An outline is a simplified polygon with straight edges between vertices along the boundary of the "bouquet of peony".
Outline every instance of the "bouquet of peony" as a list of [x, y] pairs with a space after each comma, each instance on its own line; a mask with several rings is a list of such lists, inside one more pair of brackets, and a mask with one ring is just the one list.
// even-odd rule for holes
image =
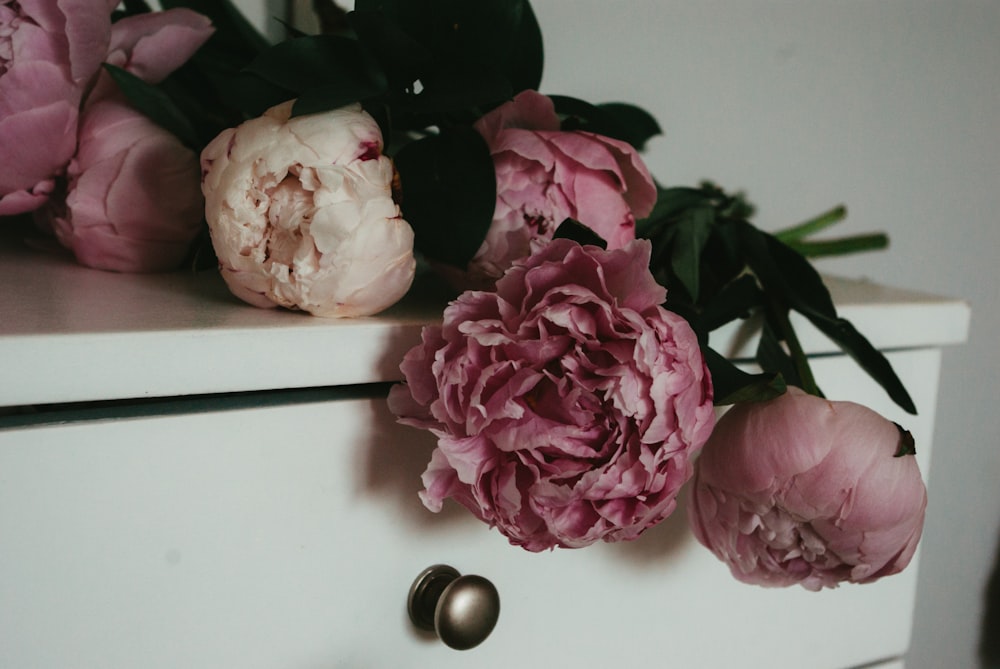
[[[710, 183], [691, 186], [658, 184], [640, 154], [660, 128], [651, 113], [627, 103], [594, 103], [541, 91], [543, 37], [528, 0], [357, 0], [349, 13], [325, 1], [323, 31], [269, 44], [224, 0], [168, 1], [156, 12], [141, 1], [59, 4], [24, 0], [0, 3], [0, 152], [7, 169], [0, 180], [0, 216], [29, 213], [84, 264], [127, 272], [177, 267], [206, 228], [220, 273], [235, 296], [254, 306], [290, 308], [326, 317], [364, 316], [383, 310], [408, 292], [418, 267], [441, 277], [457, 295], [400, 364], [405, 381], [392, 388], [388, 404], [401, 422], [435, 434], [438, 443], [423, 478], [422, 501], [434, 512], [452, 498], [518, 546], [534, 551], [636, 539], [675, 510], [681, 489], [690, 489], [689, 515], [694, 535], [744, 581], [768, 586], [798, 584], [811, 589], [872, 581], [905, 568], [920, 538], [926, 497], [909, 432], [862, 406], [824, 399], [788, 316], [795, 310], [838, 344], [909, 413], [916, 408], [886, 359], [838, 311], [807, 257], [883, 247], [882, 234], [816, 243], [810, 236], [845, 217], [841, 207], [775, 234], [758, 228], [749, 202]], [[750, 315], [761, 321], [754, 373], [738, 368], [708, 345], [709, 332]], [[733, 406], [717, 423], [715, 406]]]

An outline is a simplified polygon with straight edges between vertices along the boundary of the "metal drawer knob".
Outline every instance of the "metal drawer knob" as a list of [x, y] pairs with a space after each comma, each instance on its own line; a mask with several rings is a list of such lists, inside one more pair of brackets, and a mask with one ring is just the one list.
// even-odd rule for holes
[[443, 643], [452, 648], [462, 650], [473, 648], [481, 643], [489, 636], [499, 617], [500, 604], [498, 591], [489, 580], [477, 575], [462, 575], [455, 569], [446, 565], [434, 565], [424, 570], [412, 584], [408, 598], [408, 613], [415, 626], [421, 629], [435, 631]]

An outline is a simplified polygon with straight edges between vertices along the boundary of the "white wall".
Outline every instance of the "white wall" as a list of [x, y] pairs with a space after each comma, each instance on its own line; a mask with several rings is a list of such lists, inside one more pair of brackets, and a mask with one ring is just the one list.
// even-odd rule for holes
[[744, 189], [759, 208], [759, 223], [770, 230], [797, 222], [840, 202], [848, 204], [849, 218], [840, 232], [887, 231], [893, 243], [889, 251], [820, 263], [822, 270], [969, 299], [974, 307], [970, 343], [946, 352], [930, 483], [930, 505], [923, 542], [918, 607], [908, 669], [957, 669], [976, 666], [983, 592], [1000, 532], [1000, 432], [995, 416], [1000, 374], [997, 255], [1000, 250], [1000, 1], [969, 0], [532, 0], [546, 37], [547, 63], [542, 92], [571, 94], [593, 101], [626, 100], [640, 103], [656, 115], [665, 131], [646, 156], [653, 173], [666, 183], [692, 185], [707, 176], [732, 189]]

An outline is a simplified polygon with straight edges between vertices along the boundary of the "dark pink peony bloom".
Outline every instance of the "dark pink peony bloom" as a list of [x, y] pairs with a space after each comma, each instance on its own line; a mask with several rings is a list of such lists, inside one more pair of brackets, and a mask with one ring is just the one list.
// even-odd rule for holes
[[75, 150], [79, 107], [84, 94], [93, 81], [107, 52], [111, 28], [110, 13], [118, 0], [18, 0], [0, 0], [0, 164], [6, 167], [0, 171], [0, 216], [32, 211], [45, 203], [54, 189], [56, 177], [62, 174]]
[[[202, 226], [204, 203], [201, 193], [198, 156], [178, 139], [129, 106], [110, 76], [103, 71], [86, 99], [80, 119], [77, 150], [67, 168], [65, 199], [56, 199], [35, 213], [41, 227], [52, 230], [61, 244], [72, 250], [80, 264], [96, 268], [126, 272], [147, 272], [173, 269], [181, 263]], [[185, 62], [213, 32], [208, 19], [185, 8], [124, 18], [113, 25], [108, 61], [154, 83]]]
[[493, 158], [497, 181], [497, 198], [493, 221], [484, 242], [470, 263], [467, 275], [454, 278], [455, 282], [469, 286], [491, 286], [516, 259], [527, 256], [553, 237], [556, 228], [567, 218], [572, 218], [590, 227], [607, 242], [610, 249], [621, 248], [635, 237], [635, 220], [649, 214], [656, 200], [656, 190], [651, 176], [635, 149], [624, 142], [586, 132], [561, 132], [559, 119], [549, 98], [531, 90], [519, 94], [514, 99], [483, 116], [474, 126], [488, 144]]
[[791, 387], [786, 394], [767, 402], [736, 405], [722, 417], [696, 463], [689, 515], [696, 537], [726, 563], [739, 581], [766, 586], [800, 585], [812, 591], [843, 582], [867, 583], [903, 570], [915, 552], [922, 529], [927, 493], [914, 456], [894, 457], [902, 437], [898, 426], [866, 407], [849, 402], [832, 402]]
[[68, 190], [64, 201], [54, 201], [35, 213], [40, 224], [53, 231], [61, 244], [71, 250], [81, 264], [94, 268], [125, 272], [153, 272], [176, 268], [183, 260], [202, 225], [204, 202], [201, 195], [198, 157], [171, 134], [116, 97], [91, 104], [82, 118], [78, 151], [68, 167]]
[[496, 292], [465, 292], [445, 310], [443, 325], [423, 329], [422, 343], [408, 353], [401, 366], [407, 384], [393, 387], [388, 403], [402, 423], [432, 431], [439, 440], [423, 479], [422, 501], [430, 510], [439, 511], [445, 498], [452, 497], [507, 536], [511, 543], [532, 551], [635, 538], [674, 511], [676, 494], [692, 473], [691, 456], [707, 439], [714, 421], [711, 383], [694, 333], [685, 320], [659, 306], [666, 295], [648, 271], [650, 243], [640, 239], [612, 252], [558, 238], [512, 268], [496, 283]]

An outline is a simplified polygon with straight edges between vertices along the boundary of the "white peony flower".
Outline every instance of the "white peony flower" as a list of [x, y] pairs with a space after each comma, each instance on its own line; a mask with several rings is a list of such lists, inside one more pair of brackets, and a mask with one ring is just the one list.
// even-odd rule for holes
[[412, 231], [392, 197], [393, 164], [381, 153], [383, 140], [377, 123], [356, 104], [323, 113], [291, 118], [292, 100], [269, 109], [265, 114], [219, 134], [201, 154], [202, 188], [206, 201], [206, 217], [223, 278], [234, 295], [255, 306], [272, 307], [278, 305], [328, 317], [370, 316], [399, 301], [411, 285], [415, 270]]

